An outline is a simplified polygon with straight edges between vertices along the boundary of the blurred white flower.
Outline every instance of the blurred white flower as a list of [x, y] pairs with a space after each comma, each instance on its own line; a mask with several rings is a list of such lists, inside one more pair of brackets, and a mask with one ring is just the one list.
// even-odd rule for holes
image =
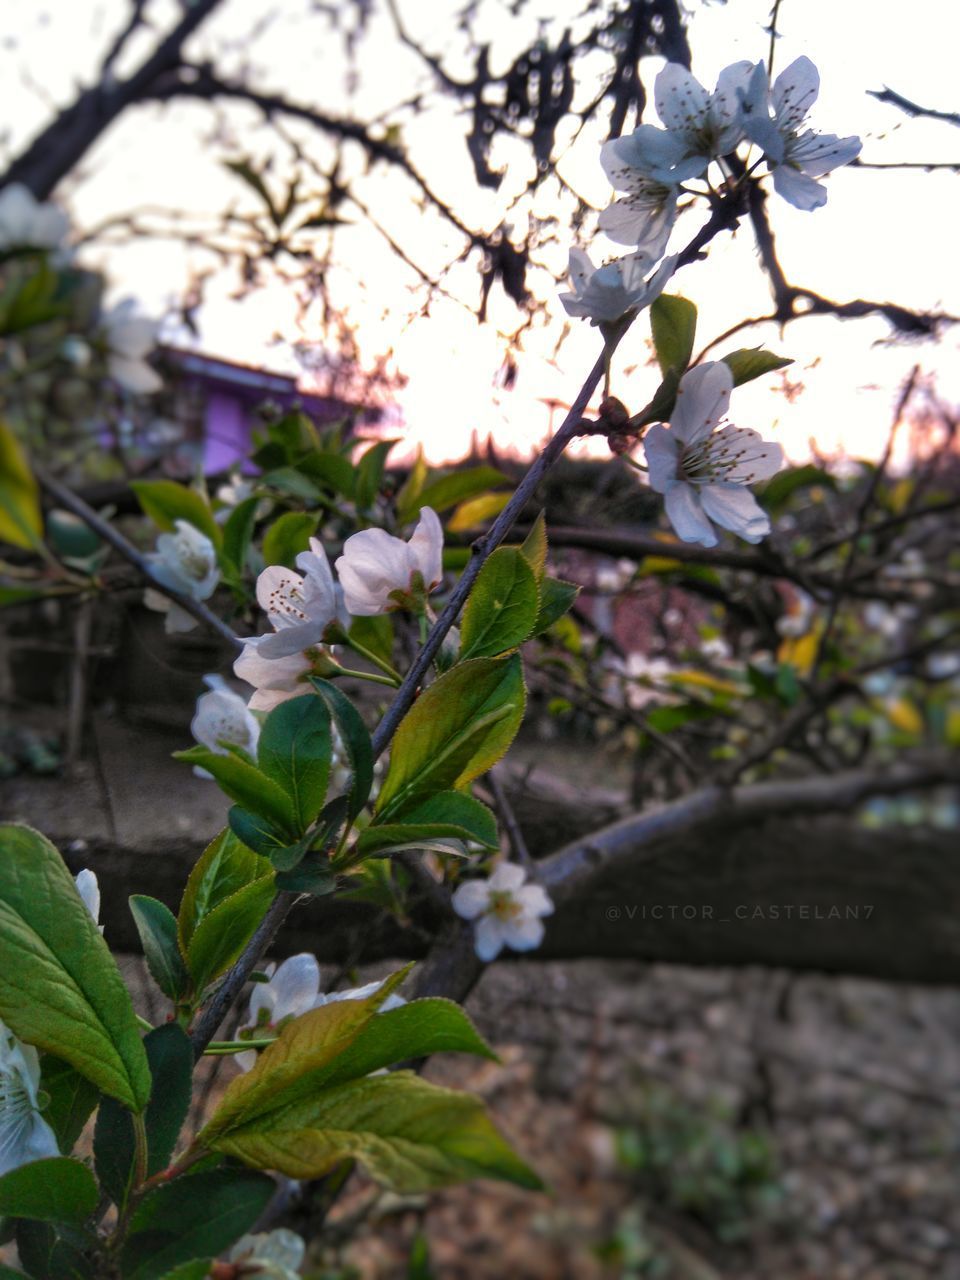
[[570, 250], [569, 267], [573, 292], [560, 294], [560, 301], [569, 315], [590, 319], [593, 324], [613, 323], [628, 312], [645, 308], [658, 297], [675, 269], [676, 257], [667, 258], [648, 280], [644, 277], [656, 259], [649, 252], [637, 252], [597, 268], [585, 252], [575, 248]]
[[256, 591], [257, 599], [274, 629], [274, 634], [261, 637], [258, 650], [260, 658], [275, 659], [290, 657], [320, 643], [327, 626], [338, 617], [338, 598], [328, 558], [319, 539], [310, 538], [310, 550], [300, 553], [295, 561], [303, 575], [281, 566], [268, 566], [258, 577]]
[[459, 886], [452, 898], [453, 909], [464, 919], [476, 921], [475, 947], [478, 957], [485, 962], [491, 962], [505, 946], [516, 951], [529, 951], [539, 946], [543, 939], [545, 928], [542, 917], [553, 914], [553, 904], [543, 888], [535, 884], [525, 885], [526, 873], [518, 864], [503, 862], [487, 880], [470, 880]]
[[745, 486], [774, 474], [783, 463], [780, 444], [764, 442], [754, 430], [720, 424], [726, 412], [734, 380], [727, 365], [719, 361], [696, 366], [682, 377], [669, 427], [657, 424], [649, 429], [643, 441], [652, 489], [665, 495], [665, 510], [680, 540], [712, 547], [719, 541], [710, 521], [756, 544], [771, 531], [769, 520]]
[[0, 251], [17, 248], [29, 248], [52, 250], [59, 248], [69, 231], [69, 220], [62, 210], [52, 204], [37, 201], [27, 187], [20, 183], [11, 183], [0, 190]]
[[[214, 545], [208, 537], [187, 521], [177, 519], [174, 532], [159, 535], [155, 551], [146, 557], [152, 577], [163, 586], [202, 601], [211, 596], [219, 581], [220, 574]], [[196, 625], [196, 620], [167, 597], [148, 587], [143, 602], [151, 609], [166, 613], [165, 628], [168, 633], [190, 630]]]
[[439, 518], [431, 508], [423, 507], [415, 530], [407, 543], [381, 529], [363, 530], [350, 536], [344, 543], [343, 553], [335, 563], [343, 590], [345, 607], [352, 616], [370, 616], [402, 608], [418, 609], [442, 580], [443, 529]]
[[219, 486], [215, 492], [215, 499], [223, 505], [215, 512], [215, 520], [219, 523], [225, 523], [238, 505], [253, 495], [256, 486], [254, 479], [243, 477], [239, 472], [233, 471], [230, 475], [229, 480]]
[[676, 695], [671, 687], [663, 687], [667, 678], [677, 670], [668, 659], [632, 652], [623, 659], [614, 656], [608, 660], [609, 668], [617, 678], [627, 704], [632, 710], [639, 711], [652, 704], [661, 704], [675, 701]]
[[227, 1261], [238, 1266], [241, 1274], [254, 1274], [267, 1280], [299, 1280], [299, 1270], [305, 1258], [305, 1243], [301, 1237], [287, 1228], [278, 1228], [269, 1232], [244, 1235], [228, 1252]]
[[815, 180], [850, 162], [859, 155], [862, 145], [860, 137], [818, 133], [803, 127], [808, 113], [819, 93], [819, 73], [809, 57], [800, 56], [776, 78], [771, 94], [766, 66], [761, 61], [753, 68], [748, 84], [738, 90], [741, 103], [743, 128], [747, 136], [761, 147], [773, 173], [774, 188], [786, 200], [799, 209], [811, 212], [826, 203], [826, 188]]
[[102, 933], [104, 927], [99, 925], [101, 902], [101, 894], [96, 874], [91, 869], [83, 869], [75, 876], [75, 881], [79, 895], [85, 906]]
[[297, 698], [303, 693], [309, 693], [310, 688], [305, 682], [306, 677], [313, 668], [311, 653], [294, 653], [285, 658], [264, 658], [259, 648], [270, 636], [257, 636], [243, 641], [243, 649], [233, 665], [233, 674], [253, 685], [254, 691], [247, 705], [248, 711], [271, 711], [289, 698]]
[[137, 314], [135, 301], [126, 299], [104, 314], [102, 321], [107, 347], [107, 361], [109, 374], [118, 384], [135, 394], [153, 394], [163, 387], [161, 378], [145, 359], [156, 344], [157, 326], [155, 322]]
[[90, 346], [84, 339], [76, 335], [68, 335], [63, 340], [60, 347], [62, 357], [77, 369], [84, 369], [89, 365], [92, 355]]
[[[260, 730], [259, 722], [251, 713], [245, 700], [230, 688], [220, 675], [208, 675], [203, 678], [211, 691], [198, 697], [195, 716], [191, 722], [191, 731], [196, 741], [217, 754], [228, 754], [227, 748], [220, 744], [227, 742], [242, 748], [255, 758]], [[211, 774], [197, 765], [193, 771], [198, 777], [211, 778]]]
[[38, 1099], [40, 1083], [40, 1067], [37, 1049], [18, 1040], [4, 1023], [0, 1022], [0, 1176], [29, 1162], [59, 1154], [56, 1137], [52, 1129], [40, 1114]]

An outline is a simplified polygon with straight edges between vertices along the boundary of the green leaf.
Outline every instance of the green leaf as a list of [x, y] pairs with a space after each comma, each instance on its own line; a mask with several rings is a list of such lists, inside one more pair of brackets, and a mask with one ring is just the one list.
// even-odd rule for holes
[[218, 903], [198, 924], [188, 946], [185, 959], [196, 991], [201, 991], [230, 967], [239, 956], [260, 923], [273, 900], [275, 893], [274, 872], [248, 883]]
[[664, 377], [671, 371], [681, 374], [688, 366], [693, 350], [697, 321], [697, 310], [693, 303], [681, 297], [661, 294], [652, 305], [650, 310], [652, 334], [658, 362]]
[[358, 1159], [373, 1178], [399, 1192], [414, 1193], [479, 1177], [500, 1178], [534, 1190], [543, 1185], [494, 1128], [480, 1099], [433, 1085], [404, 1070], [386, 1075], [366, 1076], [318, 1093], [271, 1115], [260, 1124], [217, 1138], [216, 1148], [257, 1167], [268, 1167], [295, 1178], [320, 1178], [342, 1159]]
[[291, 869], [277, 872], [276, 883], [278, 890], [310, 894], [317, 897], [331, 894], [337, 887], [337, 877], [331, 865], [329, 852], [308, 853]]
[[542, 581], [545, 571], [548, 546], [545, 518], [545, 514], [542, 510], [538, 515], [534, 523], [521, 546], [520, 551], [529, 564], [534, 573], [538, 586]]
[[22, 449], [11, 429], [0, 421], [0, 541], [25, 549], [32, 550], [42, 543], [43, 527], [38, 486]]
[[761, 489], [764, 506], [772, 510], [781, 510], [793, 495], [801, 490], [821, 486], [832, 490], [836, 490], [836, 480], [828, 471], [810, 464], [786, 469], [773, 476]]
[[391, 848], [408, 847], [422, 841], [433, 842], [447, 838], [478, 843], [488, 848], [495, 848], [499, 845], [496, 820], [491, 810], [479, 801], [461, 792], [446, 791], [432, 797], [424, 803], [404, 813], [402, 823], [373, 823], [362, 832], [355, 847], [357, 855], [363, 857], [385, 852]]
[[174, 758], [202, 767], [212, 774], [225, 794], [245, 808], [265, 818], [278, 829], [292, 835], [297, 832], [297, 818], [293, 802], [285, 791], [256, 767], [232, 753], [218, 754], [203, 746], [197, 746], [173, 754]]
[[123, 1280], [159, 1280], [176, 1267], [199, 1258], [216, 1256], [251, 1229], [268, 1204], [275, 1190], [274, 1180], [264, 1175], [242, 1170], [213, 1170], [182, 1177], [159, 1187], [147, 1195], [132, 1215], [129, 1236], [120, 1255]]
[[188, 985], [188, 977], [180, 955], [177, 937], [177, 920], [171, 911], [157, 899], [144, 895], [132, 895], [128, 901], [138, 932], [149, 971], [162, 992], [175, 1002], [183, 996]]
[[770, 372], [784, 368], [794, 363], [793, 359], [778, 356], [757, 346], [751, 349], [739, 349], [722, 357], [722, 361], [727, 364], [733, 376], [734, 386], [738, 386]]
[[256, 513], [260, 500], [256, 495], [241, 501], [231, 512], [223, 526], [223, 537], [222, 556], [227, 565], [237, 576], [242, 575], [244, 568], [255, 525]]
[[321, 495], [316, 485], [297, 469], [288, 466], [275, 468], [264, 473], [261, 477], [262, 484], [311, 505], [319, 504]]
[[351, 702], [335, 685], [319, 678], [313, 677], [311, 683], [325, 703], [337, 728], [348, 768], [351, 774], [351, 781], [345, 820], [351, 823], [364, 806], [369, 796], [373, 781], [373, 756], [370, 736], [360, 714]]
[[516, 648], [532, 634], [541, 607], [535, 571], [521, 550], [502, 546], [487, 559], [471, 591], [464, 611], [461, 629], [461, 659], [493, 657]]
[[60, 1156], [33, 1161], [12, 1170], [0, 1178], [0, 1216], [33, 1219], [48, 1222], [81, 1223], [95, 1211], [99, 1199], [96, 1181], [88, 1168], [78, 1161]]
[[480, 466], [451, 472], [426, 484], [410, 507], [408, 518], [412, 519], [422, 508], [428, 506], [438, 513], [484, 494], [492, 488], [497, 488], [509, 483], [509, 478], [499, 471], [489, 466]]
[[145, 514], [162, 530], [172, 530], [178, 519], [185, 520], [209, 538], [216, 548], [220, 548], [223, 538], [221, 527], [217, 523], [206, 499], [193, 489], [170, 480], [134, 481], [130, 484]]
[[137, 1112], [145, 1107], [150, 1091], [150, 1073], [129, 995], [109, 950], [78, 893], [75, 882], [56, 849], [41, 835], [27, 826], [1, 826], [0, 831], [0, 1017], [19, 1038], [70, 1063], [101, 1090]]
[[[152, 1095], [144, 1116], [148, 1148], [147, 1177], [167, 1167], [189, 1109], [192, 1095], [193, 1052], [190, 1040], [178, 1023], [169, 1023], [154, 1029], [143, 1039], [153, 1083]], [[117, 1205], [125, 1205], [134, 1172], [135, 1153], [134, 1131], [129, 1112], [110, 1099], [105, 1099], [99, 1108], [94, 1136], [94, 1152], [97, 1174], [101, 1187]]]
[[277, 519], [268, 530], [263, 541], [263, 557], [266, 565], [282, 565], [290, 568], [294, 567], [296, 556], [309, 548], [309, 538], [315, 533], [317, 525], [317, 515], [301, 512], [286, 512]]
[[395, 501], [398, 517], [401, 523], [405, 523], [413, 517], [418, 511], [417, 501], [429, 475], [429, 468], [425, 460], [422, 446], [419, 446], [416, 458], [410, 469], [406, 480], [396, 495]]
[[19, 1219], [16, 1226], [16, 1240], [18, 1257], [21, 1264], [35, 1280], [94, 1280], [93, 1262], [81, 1251], [89, 1246], [89, 1237], [79, 1228], [63, 1224], [52, 1225], [35, 1219]]
[[314, 452], [297, 461], [297, 470], [313, 482], [345, 497], [349, 500], [353, 500], [356, 478], [356, 470], [351, 460], [341, 454], [328, 452]]
[[676, 370], [669, 370], [650, 403], [630, 421], [636, 428], [650, 423], [668, 421], [674, 410], [681, 374]]
[[379, 989], [366, 998], [330, 1003], [296, 1018], [285, 1027], [276, 1041], [261, 1053], [251, 1070], [232, 1080], [225, 1091], [219, 1106], [197, 1138], [198, 1144], [220, 1151], [220, 1139], [255, 1124], [270, 1113], [314, 1095], [334, 1068], [330, 1065], [350, 1046], [390, 994], [405, 978], [411, 965], [389, 977]]
[[181, 1264], [166, 1272], [161, 1280], [207, 1280], [214, 1258], [197, 1258]]
[[183, 894], [178, 915], [178, 937], [182, 956], [186, 955], [191, 941], [198, 925], [221, 904], [246, 885], [271, 873], [271, 867], [268, 861], [245, 846], [231, 831], [224, 829], [209, 844], [192, 870]]
[[262, 727], [258, 748], [258, 764], [262, 773], [286, 793], [292, 804], [296, 832], [303, 832], [313, 823], [323, 806], [329, 778], [332, 756], [331, 717], [325, 700], [308, 693], [303, 696], [283, 701], [269, 713]]
[[580, 587], [555, 578], [546, 576], [542, 584], [540, 609], [533, 632], [539, 634], [546, 630], [568, 612], [580, 591]]
[[521, 662], [518, 654], [506, 659], [468, 659], [437, 679], [420, 697], [401, 722], [393, 742], [389, 769], [375, 810], [382, 819], [400, 817], [404, 811], [440, 792], [461, 788], [495, 764], [506, 753], [522, 721], [525, 704], [525, 689]]
[[[507, 505], [512, 497], [512, 493], [487, 493], [459, 504], [447, 523], [447, 532], [452, 533], [463, 533], [482, 525], [499, 514]], [[468, 548], [446, 548], [444, 552], [445, 557], [451, 552], [462, 554], [464, 564], [469, 557], [470, 553]], [[444, 559], [445, 568], [463, 567], [463, 563], [454, 566]]]
[[279, 226], [278, 213], [271, 194], [262, 177], [253, 167], [251, 162], [247, 159], [222, 161], [223, 166], [237, 176], [261, 198], [275, 226]]
[[41, 1089], [47, 1096], [48, 1100], [42, 1116], [53, 1130], [62, 1154], [69, 1154], [98, 1102], [100, 1095], [98, 1089], [68, 1063], [50, 1054], [40, 1054]]
[[280, 832], [264, 819], [248, 811], [237, 805], [233, 805], [228, 812], [228, 822], [230, 829], [237, 838], [250, 849], [264, 857], [270, 859], [281, 850], [289, 846], [289, 838]]
[[354, 642], [362, 648], [369, 651], [388, 664], [392, 658], [394, 638], [393, 622], [388, 614], [355, 617], [351, 623], [348, 634], [349, 641]]
[[354, 492], [354, 500], [359, 510], [367, 510], [372, 506], [380, 490], [387, 457], [397, 442], [396, 440], [384, 440], [375, 444], [365, 452], [357, 465]]

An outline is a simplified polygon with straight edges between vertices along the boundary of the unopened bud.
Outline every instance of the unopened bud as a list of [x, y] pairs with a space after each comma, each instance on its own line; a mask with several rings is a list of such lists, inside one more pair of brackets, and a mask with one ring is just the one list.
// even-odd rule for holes
[[634, 437], [621, 432], [609, 432], [607, 439], [611, 453], [618, 457], [628, 453], [636, 442]]
[[602, 402], [599, 408], [600, 418], [611, 428], [618, 429], [626, 426], [629, 420], [629, 412], [619, 399], [609, 395]]

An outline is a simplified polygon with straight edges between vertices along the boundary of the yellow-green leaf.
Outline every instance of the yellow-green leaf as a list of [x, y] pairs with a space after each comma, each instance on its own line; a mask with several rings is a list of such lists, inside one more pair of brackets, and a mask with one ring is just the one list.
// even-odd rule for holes
[[34, 549], [42, 540], [43, 527], [37, 483], [31, 471], [25, 455], [11, 429], [5, 423], [0, 423], [0, 540], [21, 548]]

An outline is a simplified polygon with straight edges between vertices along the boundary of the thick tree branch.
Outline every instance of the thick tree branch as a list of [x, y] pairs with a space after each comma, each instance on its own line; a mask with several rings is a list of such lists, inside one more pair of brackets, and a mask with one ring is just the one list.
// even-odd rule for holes
[[557, 851], [539, 863], [540, 878], [558, 904], [584, 892], [599, 873], [640, 861], [663, 841], [714, 828], [719, 822], [741, 824], [790, 815], [849, 811], [872, 796], [897, 794], [947, 784], [960, 784], [960, 759], [945, 755], [903, 760], [887, 769], [863, 769], [844, 771], [827, 778], [819, 776], [797, 780], [765, 782], [730, 788], [708, 787], [669, 804], [634, 814]]

